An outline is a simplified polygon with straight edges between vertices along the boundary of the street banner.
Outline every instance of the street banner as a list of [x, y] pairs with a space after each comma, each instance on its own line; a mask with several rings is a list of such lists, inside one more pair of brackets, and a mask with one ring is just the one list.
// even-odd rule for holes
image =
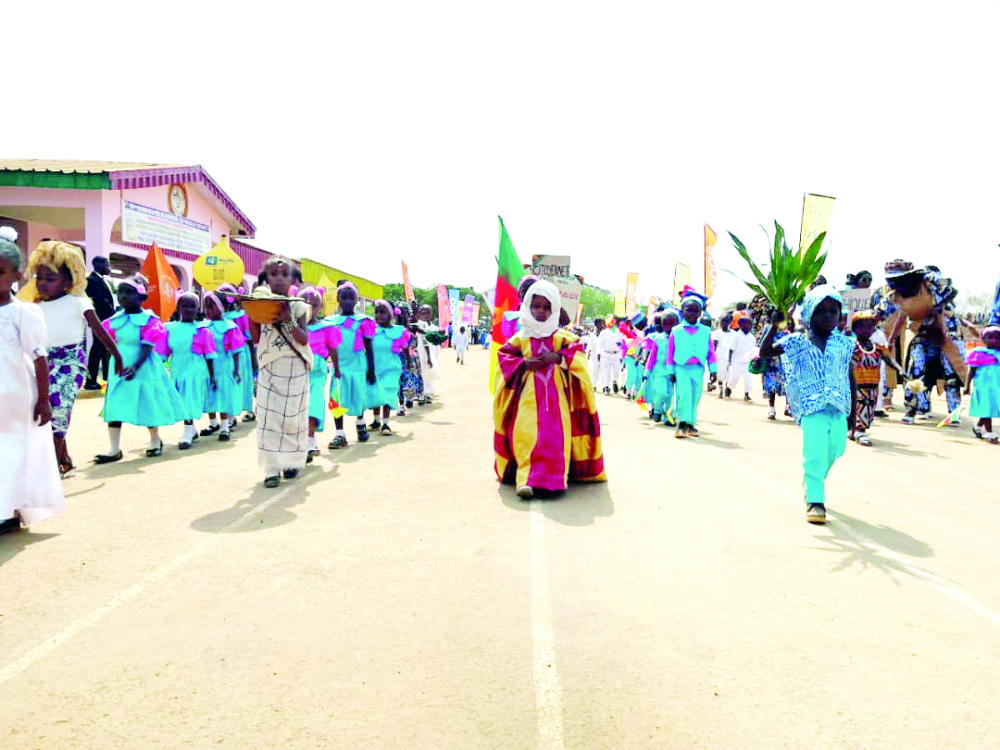
[[448, 294], [450, 310], [450, 322], [454, 325], [458, 323], [461, 319], [461, 295], [459, 289], [448, 288]]
[[636, 288], [638, 277], [638, 273], [627, 273], [626, 298], [626, 302], [625, 315], [630, 318], [635, 314], [637, 308], [636, 299]]
[[447, 287], [442, 284], [437, 285], [438, 309], [438, 325], [441, 330], [446, 331], [448, 326], [451, 321], [451, 310]]
[[491, 316], [492, 316], [496, 299], [496, 288], [495, 286], [484, 291], [481, 295]]
[[163, 253], [154, 241], [149, 250], [140, 270], [149, 281], [148, 295], [142, 306], [153, 311], [163, 321], [169, 320], [176, 308], [176, 293], [180, 287], [177, 277]]
[[614, 295], [614, 317], [625, 317], [626, 307], [626, 296], [624, 291], [616, 291]]
[[466, 295], [463, 302], [462, 307], [461, 322], [464, 324], [471, 324], [473, 320], [473, 313], [475, 302], [475, 297], [472, 295]]
[[478, 302], [474, 302], [473, 307], [472, 320], [474, 325], [478, 324], [481, 308], [481, 304]]
[[584, 305], [581, 301], [577, 305], [576, 314], [574, 320], [574, 325], [578, 326], [582, 324], [581, 323], [583, 315]]
[[800, 233], [799, 248], [803, 250], [807, 249], [820, 233], [827, 231], [835, 198], [827, 196], [805, 193], [803, 200], [803, 207]]
[[192, 267], [192, 273], [195, 279], [205, 291], [213, 291], [224, 283], [228, 283], [237, 288], [244, 283], [245, 266], [243, 261], [231, 248], [224, 234], [212, 249], [195, 260]]
[[189, 253], [199, 256], [211, 249], [211, 232], [209, 226], [177, 215], [128, 201], [121, 201], [121, 237], [124, 242], [148, 246], [155, 242], [158, 246]]
[[685, 264], [675, 263], [675, 271], [673, 297], [673, 302], [674, 306], [679, 307], [681, 294], [686, 286], [690, 286], [692, 278], [691, 268]]
[[647, 323], [652, 323], [653, 316], [656, 308], [659, 303], [658, 300], [654, 295], [649, 298], [649, 303], [647, 309], [646, 318], [647, 316]]
[[405, 261], [401, 261], [402, 265], [402, 270], [405, 301], [410, 302], [415, 300], [413, 289], [409, 278], [408, 267]]
[[518, 309], [520, 304], [517, 294], [517, 286], [524, 273], [523, 268], [504, 225], [502, 218], [498, 217], [499, 221], [500, 239], [497, 261], [498, 266], [497, 283], [492, 295], [487, 293], [486, 298], [492, 309], [492, 317], [490, 366], [488, 371], [489, 392], [494, 393], [494, 376], [498, 363], [498, 353], [501, 346], [506, 343], [502, 326], [505, 315]]
[[717, 235], [706, 222], [704, 228], [704, 292], [710, 303], [713, 295], [717, 280], [717, 270], [714, 262], [713, 253], [713, 249], [717, 241]]

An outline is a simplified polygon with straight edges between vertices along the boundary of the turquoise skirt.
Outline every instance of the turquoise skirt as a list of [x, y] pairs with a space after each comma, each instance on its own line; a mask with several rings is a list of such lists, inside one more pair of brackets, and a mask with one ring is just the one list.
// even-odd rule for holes
[[969, 416], [979, 418], [1000, 418], [1000, 365], [992, 365], [978, 368], [973, 379], [971, 401], [969, 411]]
[[309, 376], [309, 385], [310, 391], [309, 396], [308, 417], [317, 421], [317, 431], [323, 431], [325, 424], [325, 416], [327, 412], [327, 379], [329, 372], [327, 360], [314, 354], [313, 366]]
[[205, 411], [211, 413], [226, 414], [230, 416], [238, 415], [241, 411], [242, 397], [241, 385], [236, 382], [234, 375], [234, 360], [231, 352], [226, 352], [214, 360], [214, 371], [217, 388], [213, 389], [209, 385], [208, 396]]
[[253, 413], [254, 409], [254, 397], [255, 387], [252, 358], [251, 348], [248, 343], [240, 351], [240, 361], [239, 365], [241, 380], [239, 385], [241, 401], [240, 405], [243, 412]]
[[[339, 379], [340, 401], [341, 406], [347, 409], [347, 414], [356, 417], [362, 417], [366, 409], [373, 409], [380, 405], [381, 392], [378, 388], [378, 384], [371, 386], [367, 383], [366, 370], [356, 371], [346, 371], [341, 368], [341, 378]], [[331, 390], [334, 385], [331, 381]]]
[[118, 422], [147, 427], [160, 427], [174, 424], [185, 419], [186, 407], [169, 377], [159, 354], [152, 352], [131, 381], [127, 381], [110, 371], [102, 417], [106, 423]]
[[401, 377], [403, 372], [401, 362], [397, 356], [396, 363], [400, 366], [376, 372], [377, 380], [376, 384], [373, 388], [381, 405], [395, 406], [398, 402]]
[[190, 357], [184, 368], [179, 370], [176, 366], [171, 368], [171, 376], [174, 387], [181, 399], [183, 406], [183, 420], [193, 421], [202, 417], [205, 413], [210, 385], [209, 373], [207, 363], [203, 357]]

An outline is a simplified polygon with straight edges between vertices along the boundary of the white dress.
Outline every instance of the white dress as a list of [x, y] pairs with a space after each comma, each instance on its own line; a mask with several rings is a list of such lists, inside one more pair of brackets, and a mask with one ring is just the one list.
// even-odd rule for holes
[[22, 302], [15, 298], [8, 304], [0, 307], [0, 416], [0, 494], [0, 521], [19, 516], [23, 524], [28, 525], [56, 514], [66, 507], [54, 448], [51, 425], [38, 426], [34, 420], [34, 410], [37, 400], [34, 359], [46, 356], [45, 342], [47, 336], [43, 315], [37, 305]]
[[435, 387], [439, 379], [438, 351], [440, 347], [430, 343], [426, 338], [425, 333], [441, 330], [423, 321], [418, 321], [417, 350], [420, 362], [425, 396], [432, 396], [435, 392]]

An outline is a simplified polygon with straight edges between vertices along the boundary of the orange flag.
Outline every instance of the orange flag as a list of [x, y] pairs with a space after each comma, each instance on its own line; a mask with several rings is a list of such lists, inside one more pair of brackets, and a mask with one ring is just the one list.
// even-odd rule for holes
[[714, 292], [717, 279], [717, 272], [712, 251], [717, 241], [717, 235], [706, 222], [704, 225], [704, 273], [705, 295], [710, 300]]
[[176, 308], [176, 295], [180, 285], [176, 275], [160, 248], [154, 242], [150, 247], [146, 258], [140, 270], [149, 281], [149, 294], [142, 306], [151, 310], [163, 321], [169, 320]]

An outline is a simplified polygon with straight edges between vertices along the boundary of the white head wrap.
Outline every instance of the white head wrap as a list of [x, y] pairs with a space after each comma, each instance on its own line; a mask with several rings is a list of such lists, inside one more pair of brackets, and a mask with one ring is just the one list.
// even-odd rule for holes
[[[530, 338], [546, 338], [553, 335], [559, 327], [559, 312], [561, 308], [561, 301], [558, 289], [551, 282], [540, 280], [530, 286], [525, 294], [520, 311], [521, 331]], [[531, 314], [531, 301], [536, 295], [546, 298], [550, 303], [552, 311], [548, 319], [542, 322], [536, 320]]]

